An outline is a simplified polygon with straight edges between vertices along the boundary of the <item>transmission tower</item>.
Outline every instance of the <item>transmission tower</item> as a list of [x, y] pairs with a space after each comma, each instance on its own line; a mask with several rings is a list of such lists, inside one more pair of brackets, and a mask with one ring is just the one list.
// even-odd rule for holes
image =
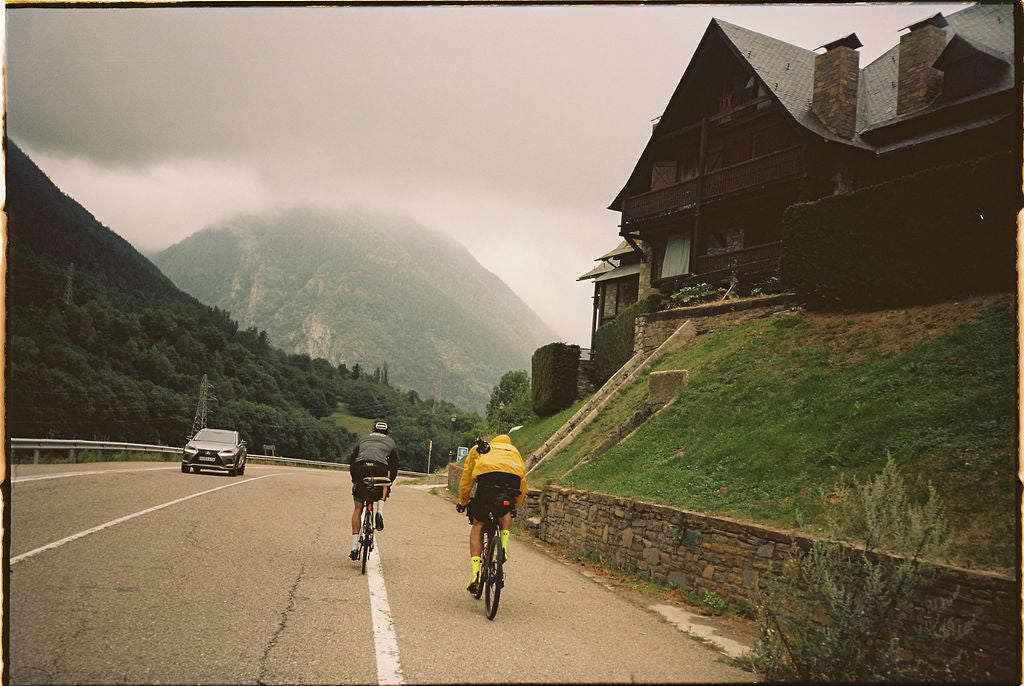
[[74, 262], [71, 262], [68, 267], [64, 295], [64, 301], [69, 304], [73, 302], [73, 280], [75, 268]]
[[212, 394], [212, 387], [208, 380], [208, 376], [204, 374], [201, 381], [198, 403], [190, 435], [193, 436], [201, 429], [207, 427], [207, 417], [209, 404], [214, 398]]

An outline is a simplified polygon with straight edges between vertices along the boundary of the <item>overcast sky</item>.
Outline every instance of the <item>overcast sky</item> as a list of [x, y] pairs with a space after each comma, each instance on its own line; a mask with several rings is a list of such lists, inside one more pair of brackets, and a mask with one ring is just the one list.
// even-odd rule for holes
[[565, 341], [589, 346], [592, 283], [575, 280], [618, 242], [618, 214], [607, 209], [631, 171], [711, 19], [718, 18], [810, 50], [853, 32], [862, 40], [861, 68], [897, 43], [903, 27], [941, 11], [949, 14], [967, 5], [906, 3], [846, 5], [348, 7], [6, 8], [7, 132], [61, 189], [144, 253], [155, 252], [228, 217], [300, 202], [400, 213], [456, 237], [485, 266], [509, 284]]

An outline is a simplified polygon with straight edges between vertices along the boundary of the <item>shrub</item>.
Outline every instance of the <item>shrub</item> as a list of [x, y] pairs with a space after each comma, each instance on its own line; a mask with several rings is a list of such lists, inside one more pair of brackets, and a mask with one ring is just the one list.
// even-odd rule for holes
[[848, 194], [790, 206], [783, 217], [783, 249], [780, 265], [780, 280], [797, 292], [857, 305], [904, 304], [932, 301], [961, 294], [1007, 289], [1015, 283], [1016, 213], [1020, 202], [1019, 165], [1011, 155], [1002, 154], [929, 170]]
[[[956, 680], [963, 677], [961, 656], [953, 644], [967, 632], [967, 627], [938, 616], [953, 600], [924, 604], [921, 594], [936, 577], [939, 569], [927, 561], [938, 556], [948, 544], [948, 532], [940, 503], [932, 487], [924, 505], [911, 505], [891, 457], [880, 474], [863, 488], [844, 488], [845, 499], [832, 525], [858, 534], [862, 548], [824, 541], [813, 542], [809, 550], [795, 553], [785, 565], [778, 579], [758, 595], [759, 644], [755, 650], [755, 665], [769, 680], [832, 681]], [[897, 554], [898, 558], [874, 554], [882, 548]]]
[[541, 417], [550, 416], [568, 407], [574, 403], [577, 395], [580, 352], [580, 346], [557, 342], [536, 349], [532, 357], [532, 372], [531, 399], [533, 411]]
[[593, 381], [598, 387], [604, 383], [633, 356], [635, 319], [638, 315], [660, 310], [665, 300], [660, 294], [653, 294], [639, 300], [624, 310], [611, 322], [601, 327], [595, 332], [593, 347]]
[[685, 305], [702, 302], [717, 295], [720, 290], [706, 283], [698, 284], [684, 287], [678, 290], [671, 295], [671, 299], [677, 303]]

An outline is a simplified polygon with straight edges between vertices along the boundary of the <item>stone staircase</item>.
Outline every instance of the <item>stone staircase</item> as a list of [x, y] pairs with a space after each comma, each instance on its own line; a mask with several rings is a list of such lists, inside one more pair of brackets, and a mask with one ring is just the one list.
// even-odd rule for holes
[[527, 473], [532, 471], [545, 460], [572, 441], [585, 427], [594, 421], [601, 411], [605, 407], [627, 386], [664, 354], [679, 347], [696, 336], [697, 330], [691, 319], [687, 320], [655, 350], [648, 354], [641, 352], [637, 353], [602, 385], [586, 403], [540, 447], [531, 454], [527, 462]]

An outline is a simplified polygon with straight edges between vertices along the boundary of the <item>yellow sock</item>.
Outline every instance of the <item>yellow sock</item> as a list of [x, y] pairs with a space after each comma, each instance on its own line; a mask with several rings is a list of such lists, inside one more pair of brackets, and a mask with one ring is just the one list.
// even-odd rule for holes
[[481, 566], [481, 558], [478, 556], [471, 557], [472, 572], [471, 581], [475, 580], [478, 576], [480, 572]]
[[505, 552], [506, 559], [508, 559], [508, 543], [510, 531], [508, 530], [500, 530], [499, 534], [502, 547]]

